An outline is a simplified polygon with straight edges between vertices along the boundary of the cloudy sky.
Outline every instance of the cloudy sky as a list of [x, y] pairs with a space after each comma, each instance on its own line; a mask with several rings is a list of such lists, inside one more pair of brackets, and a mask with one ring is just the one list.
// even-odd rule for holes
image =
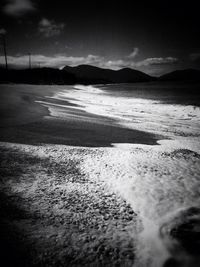
[[[6, 34], [7, 49], [9, 65], [13, 67], [24, 67], [28, 66], [28, 53], [32, 53], [32, 62], [35, 67], [42, 66], [47, 66], [60, 68], [66, 65], [75, 66], [81, 64], [89, 64], [105, 68], [117, 69], [125, 67], [129, 67], [143, 71], [149, 74], [157, 76], [176, 69], [191, 68], [200, 68], [200, 30], [198, 1], [191, 0], [189, 1], [170, 0], [150, 1], [125, 1], [100, 1], [96, 0], [90, 1], [85, 0], [81, 1], [75, 0], [71, 1], [63, 0], [54, 1], [46, 0], [1, 0], [0, 7], [0, 35]], [[2, 41], [0, 43], [0, 65], [4, 64]]]

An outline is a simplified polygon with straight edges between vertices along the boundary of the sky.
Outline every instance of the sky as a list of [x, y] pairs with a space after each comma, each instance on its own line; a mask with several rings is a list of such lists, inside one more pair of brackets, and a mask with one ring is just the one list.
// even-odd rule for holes
[[[152, 75], [158, 76], [177, 69], [195, 68], [200, 69], [200, 30], [198, 1], [191, 0], [187, 1], [172, 0], [130, 1], [100, 1], [96, 0], [90, 1], [84, 0], [80, 1], [56, 0], [0, 0], [0, 36], [6, 36], [8, 63], [10, 67], [24, 68], [28, 66], [28, 54], [31, 53], [32, 65], [36, 67], [48, 67], [61, 68], [66, 65], [73, 66], [84, 64], [88, 64], [103, 68], [118, 69], [127, 67], [139, 70]], [[0, 65], [4, 65], [5, 60], [1, 40], [0, 45]]]

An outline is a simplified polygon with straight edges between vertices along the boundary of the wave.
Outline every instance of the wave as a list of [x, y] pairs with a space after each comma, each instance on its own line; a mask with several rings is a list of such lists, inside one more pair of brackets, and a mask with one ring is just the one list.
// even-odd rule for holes
[[80, 109], [93, 114], [111, 118], [115, 120], [119, 126], [133, 129], [137, 129], [163, 135], [172, 138], [175, 136], [199, 136], [200, 122], [199, 123], [200, 112], [200, 108], [195, 106], [189, 105], [167, 104], [162, 103], [162, 101], [141, 98], [131, 97], [122, 96], [120, 92], [120, 96], [116, 94], [114, 95], [94, 86], [75, 85], [72, 89], [64, 90], [55, 94], [53, 98], [61, 101], [65, 100], [69, 102]]

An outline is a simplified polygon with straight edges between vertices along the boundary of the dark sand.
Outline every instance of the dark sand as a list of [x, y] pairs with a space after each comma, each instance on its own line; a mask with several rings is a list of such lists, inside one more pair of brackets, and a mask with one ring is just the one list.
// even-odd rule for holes
[[134, 259], [134, 243], [131, 233], [135, 226], [135, 215], [130, 206], [122, 199], [107, 190], [101, 181], [91, 180], [80, 170], [80, 164], [86, 154], [94, 152], [77, 148], [75, 149], [63, 146], [42, 146], [8, 145], [0, 143], [0, 168], [1, 172], [0, 181], [0, 257], [1, 267], [32, 267], [101, 266], [132, 266]]
[[[0, 141], [27, 144], [39, 144], [43, 143], [48, 144], [60, 144], [77, 146], [98, 147], [105, 147], [112, 146], [112, 143], [133, 143], [155, 145], [161, 137], [150, 133], [123, 128], [117, 125], [115, 121], [101, 116], [96, 116], [80, 110], [70, 110], [70, 104], [65, 101], [64, 104], [68, 104], [69, 109], [65, 108], [66, 118], [65, 120], [53, 117], [51, 118], [47, 107], [35, 102], [37, 100], [42, 101], [46, 100], [45, 96], [50, 96], [58, 90], [59, 90], [59, 86], [43, 86], [21, 85], [0, 85], [0, 118], [1, 126]], [[55, 100], [51, 99], [50, 101], [55, 104], [63, 104], [63, 101]]]

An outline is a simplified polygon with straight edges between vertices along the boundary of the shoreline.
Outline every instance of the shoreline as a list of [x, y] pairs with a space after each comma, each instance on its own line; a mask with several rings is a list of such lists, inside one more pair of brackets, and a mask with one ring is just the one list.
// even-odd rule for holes
[[40, 91], [40, 87], [35, 88], [34, 86], [30, 85], [0, 85], [0, 94], [1, 98], [0, 103], [0, 112], [1, 128], [8, 126], [16, 126], [25, 124], [39, 120], [44, 117], [50, 115], [49, 110], [45, 107], [37, 103], [36, 100], [45, 99], [46, 93], [50, 95], [50, 96], [54, 94], [54, 90], [52, 88], [48, 88], [47, 93], [44, 89], [44, 92]]
[[[74, 105], [66, 99], [64, 107], [57, 105], [60, 100], [57, 99], [55, 105], [54, 104], [51, 95], [55, 93], [57, 88], [48, 87], [41, 92], [40, 90], [40, 86], [36, 88], [33, 86], [18, 86], [13, 86], [6, 88], [10, 90], [9, 98], [5, 95], [9, 92], [4, 89], [4, 91], [0, 90], [0, 94], [2, 95], [1, 118], [2, 123], [1, 126], [0, 141], [5, 142], [7, 141], [15, 143], [34, 144], [48, 143], [92, 147], [103, 147], [112, 146], [111, 143], [137, 143], [153, 145], [157, 145], [157, 141], [163, 138], [161, 136], [143, 131], [131, 129], [118, 125], [115, 120], [104, 116], [99, 116], [95, 114], [89, 113], [80, 109], [73, 109]], [[57, 109], [58, 114], [63, 112], [65, 116], [65, 120], [55, 114], [52, 117], [52, 103]], [[48, 102], [50, 96], [50, 105]], [[12, 107], [14, 102], [14, 110]]]
[[[21, 105], [22, 110], [26, 110], [37, 94], [44, 105], [49, 108], [50, 114], [34, 121], [21, 122], [13, 127], [8, 126], [1, 131], [0, 142], [1, 169], [2, 173], [0, 195], [1, 200], [0, 209], [3, 213], [1, 220], [2, 230], [1, 234], [8, 244], [8, 252], [11, 245], [9, 240], [14, 240], [15, 252], [22, 256], [19, 266], [23, 267], [24, 255], [31, 258], [27, 267], [40, 265], [54, 267], [58, 265], [83, 266], [95, 266], [99, 265], [108, 266], [144, 266], [151, 262], [151, 267], [162, 267], [171, 256], [174, 261], [179, 262], [182, 248], [178, 247], [180, 254], [174, 253], [173, 248], [166, 247], [165, 238], [171, 246], [170, 236], [165, 235], [168, 226], [176, 227], [176, 220], [183, 222], [179, 218], [181, 208], [187, 214], [200, 204], [199, 194], [200, 150], [199, 136], [176, 134], [173, 127], [171, 133], [173, 138], [167, 140], [162, 136], [118, 126], [113, 118], [92, 114], [86, 111], [85, 106], [80, 110], [74, 101], [66, 107], [62, 107], [68, 98], [60, 105], [60, 100], [55, 102], [51, 98], [45, 98], [49, 91], [55, 92], [56, 88], [52, 88], [43, 92], [37, 91], [41, 88], [33, 89], [31, 96], [27, 98], [25, 94], [27, 88], [14, 86], [16, 91], [12, 91], [10, 103], [18, 101], [15, 110]], [[32, 252], [30, 256], [23, 244]], [[11, 108], [4, 103], [5, 110]], [[195, 126], [195, 121], [191, 121], [191, 125]], [[5, 117], [9, 114], [4, 111]]]

